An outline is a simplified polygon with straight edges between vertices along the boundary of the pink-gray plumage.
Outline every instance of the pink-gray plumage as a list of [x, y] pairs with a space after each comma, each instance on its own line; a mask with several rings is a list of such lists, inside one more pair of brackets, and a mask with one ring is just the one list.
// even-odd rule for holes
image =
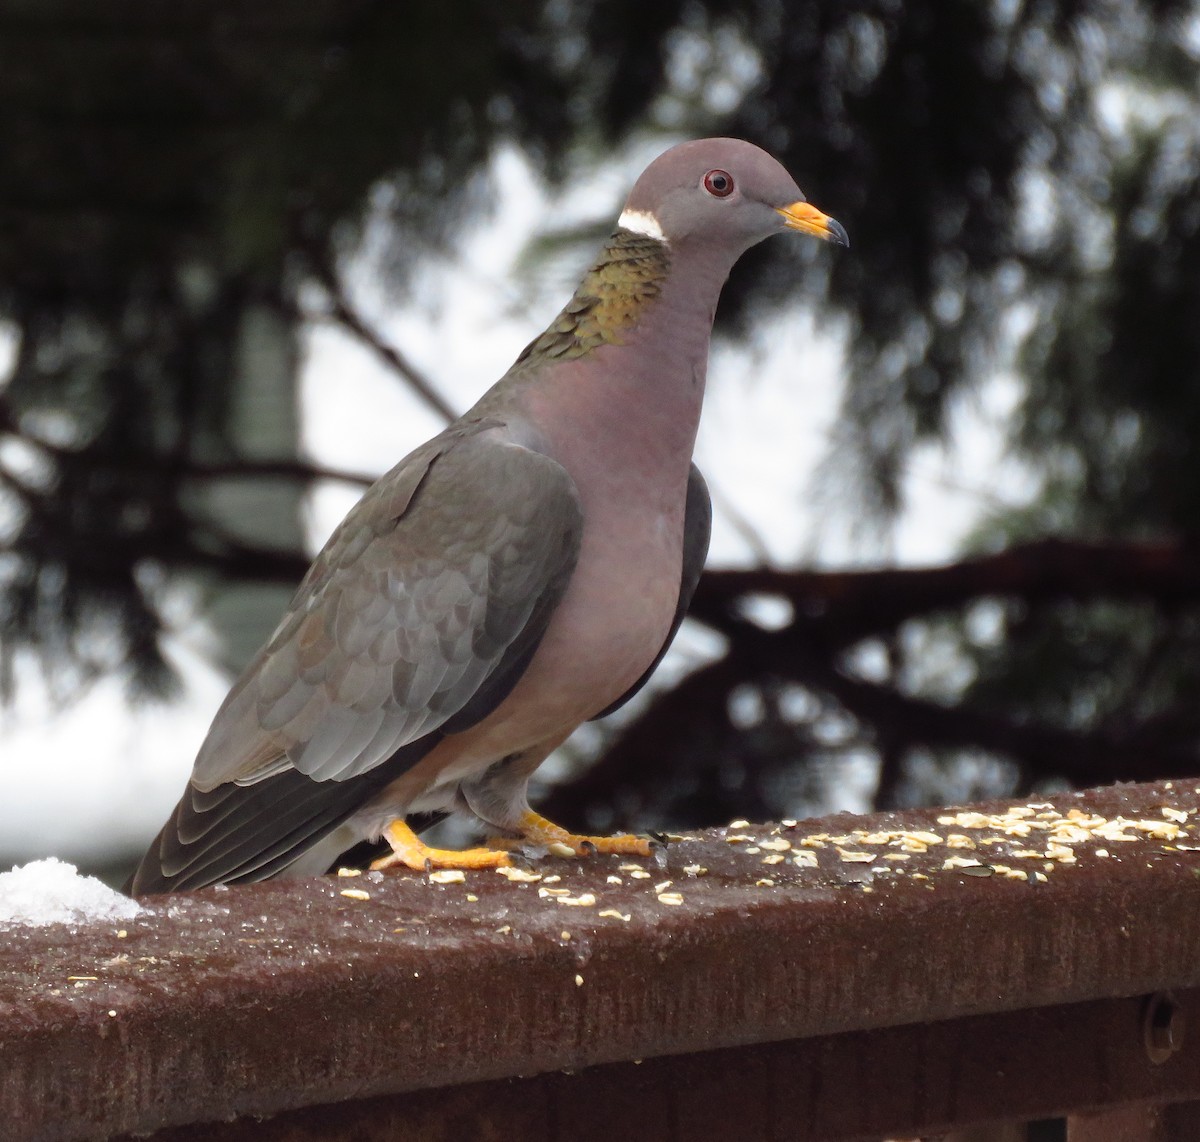
[[653, 162], [636, 182], [612, 237], [566, 307], [471, 410], [384, 475], [346, 517], [307, 573], [276, 632], [239, 679], [217, 713], [179, 805], [141, 862], [130, 887], [139, 894], [326, 870], [353, 843], [385, 835], [395, 853], [382, 864], [488, 866], [508, 861], [502, 848], [450, 852], [425, 848], [403, 824], [406, 813], [465, 810], [508, 837], [582, 851], [647, 852], [640, 837], [586, 838], [567, 833], [530, 811], [524, 791], [530, 774], [580, 723], [616, 708], [641, 687], [669, 645], [691, 598], [707, 552], [710, 510], [705, 484], [691, 458], [703, 396], [712, 317], [727, 273], [746, 248], [790, 228], [847, 244], [842, 226], [808, 205], [788, 173], [764, 151], [736, 139], [709, 139], [678, 145]]

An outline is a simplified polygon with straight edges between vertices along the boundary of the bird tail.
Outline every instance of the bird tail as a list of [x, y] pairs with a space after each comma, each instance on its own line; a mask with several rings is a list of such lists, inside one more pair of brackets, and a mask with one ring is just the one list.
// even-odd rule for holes
[[280, 874], [341, 825], [379, 791], [418, 762], [442, 737], [433, 733], [396, 751], [387, 761], [358, 776], [342, 781], [318, 781], [289, 768], [249, 785], [224, 784], [203, 792], [190, 784], [124, 888], [127, 893], [137, 896], [196, 889], [217, 884], [261, 881]]

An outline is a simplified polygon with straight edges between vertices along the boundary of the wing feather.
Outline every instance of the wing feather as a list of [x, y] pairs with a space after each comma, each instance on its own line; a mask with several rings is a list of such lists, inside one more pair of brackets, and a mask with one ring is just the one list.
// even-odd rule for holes
[[[539, 599], [561, 597], [577, 557], [582, 521], [578, 498], [565, 470], [552, 459], [484, 431], [417, 453], [372, 488], [331, 539], [302, 586], [273, 637], [243, 676], [218, 714], [196, 762], [192, 783], [202, 790], [230, 781], [248, 785], [279, 768], [276, 756], [315, 780], [345, 780], [456, 717], [487, 684], [534, 615]], [[352, 731], [357, 718], [369, 718], [382, 709], [376, 734]], [[399, 511], [393, 484], [411, 485], [412, 491]], [[550, 614], [542, 613], [533, 635], [539, 639]], [[380, 745], [375, 736], [385, 728], [393, 737]], [[422, 478], [413, 479], [412, 465], [424, 466]]]
[[370, 489], [332, 537], [309, 570], [273, 636], [236, 683], [219, 711], [198, 756], [189, 787], [130, 883], [137, 893], [270, 877], [303, 854], [428, 752], [446, 733], [461, 731], [486, 716], [507, 696], [531, 659], [573, 572], [583, 526], [578, 494], [563, 467], [544, 455], [508, 441], [496, 422], [457, 426], [412, 454]]

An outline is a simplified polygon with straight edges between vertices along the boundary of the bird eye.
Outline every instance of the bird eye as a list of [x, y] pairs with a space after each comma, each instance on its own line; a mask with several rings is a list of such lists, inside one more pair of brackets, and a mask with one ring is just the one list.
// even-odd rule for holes
[[706, 191], [715, 197], [722, 198], [726, 197], [734, 191], [734, 180], [728, 172], [720, 169], [715, 169], [710, 171], [704, 176], [703, 185]]

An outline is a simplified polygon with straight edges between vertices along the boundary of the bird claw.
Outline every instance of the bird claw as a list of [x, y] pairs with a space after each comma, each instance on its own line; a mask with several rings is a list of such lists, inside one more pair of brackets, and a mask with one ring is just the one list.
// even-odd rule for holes
[[602, 854], [649, 857], [664, 845], [659, 840], [626, 834], [607, 837], [574, 834], [529, 810], [520, 820], [513, 830], [520, 835], [489, 837], [486, 843], [491, 848], [534, 858], [545, 855], [565, 858], [580, 857], [591, 857]]
[[458, 850], [438, 849], [425, 845], [400, 818], [392, 823], [384, 830], [384, 835], [394, 851], [373, 862], [370, 867], [373, 871], [401, 867], [428, 873], [435, 868], [480, 869], [510, 866], [512, 862], [508, 852], [485, 848]]

